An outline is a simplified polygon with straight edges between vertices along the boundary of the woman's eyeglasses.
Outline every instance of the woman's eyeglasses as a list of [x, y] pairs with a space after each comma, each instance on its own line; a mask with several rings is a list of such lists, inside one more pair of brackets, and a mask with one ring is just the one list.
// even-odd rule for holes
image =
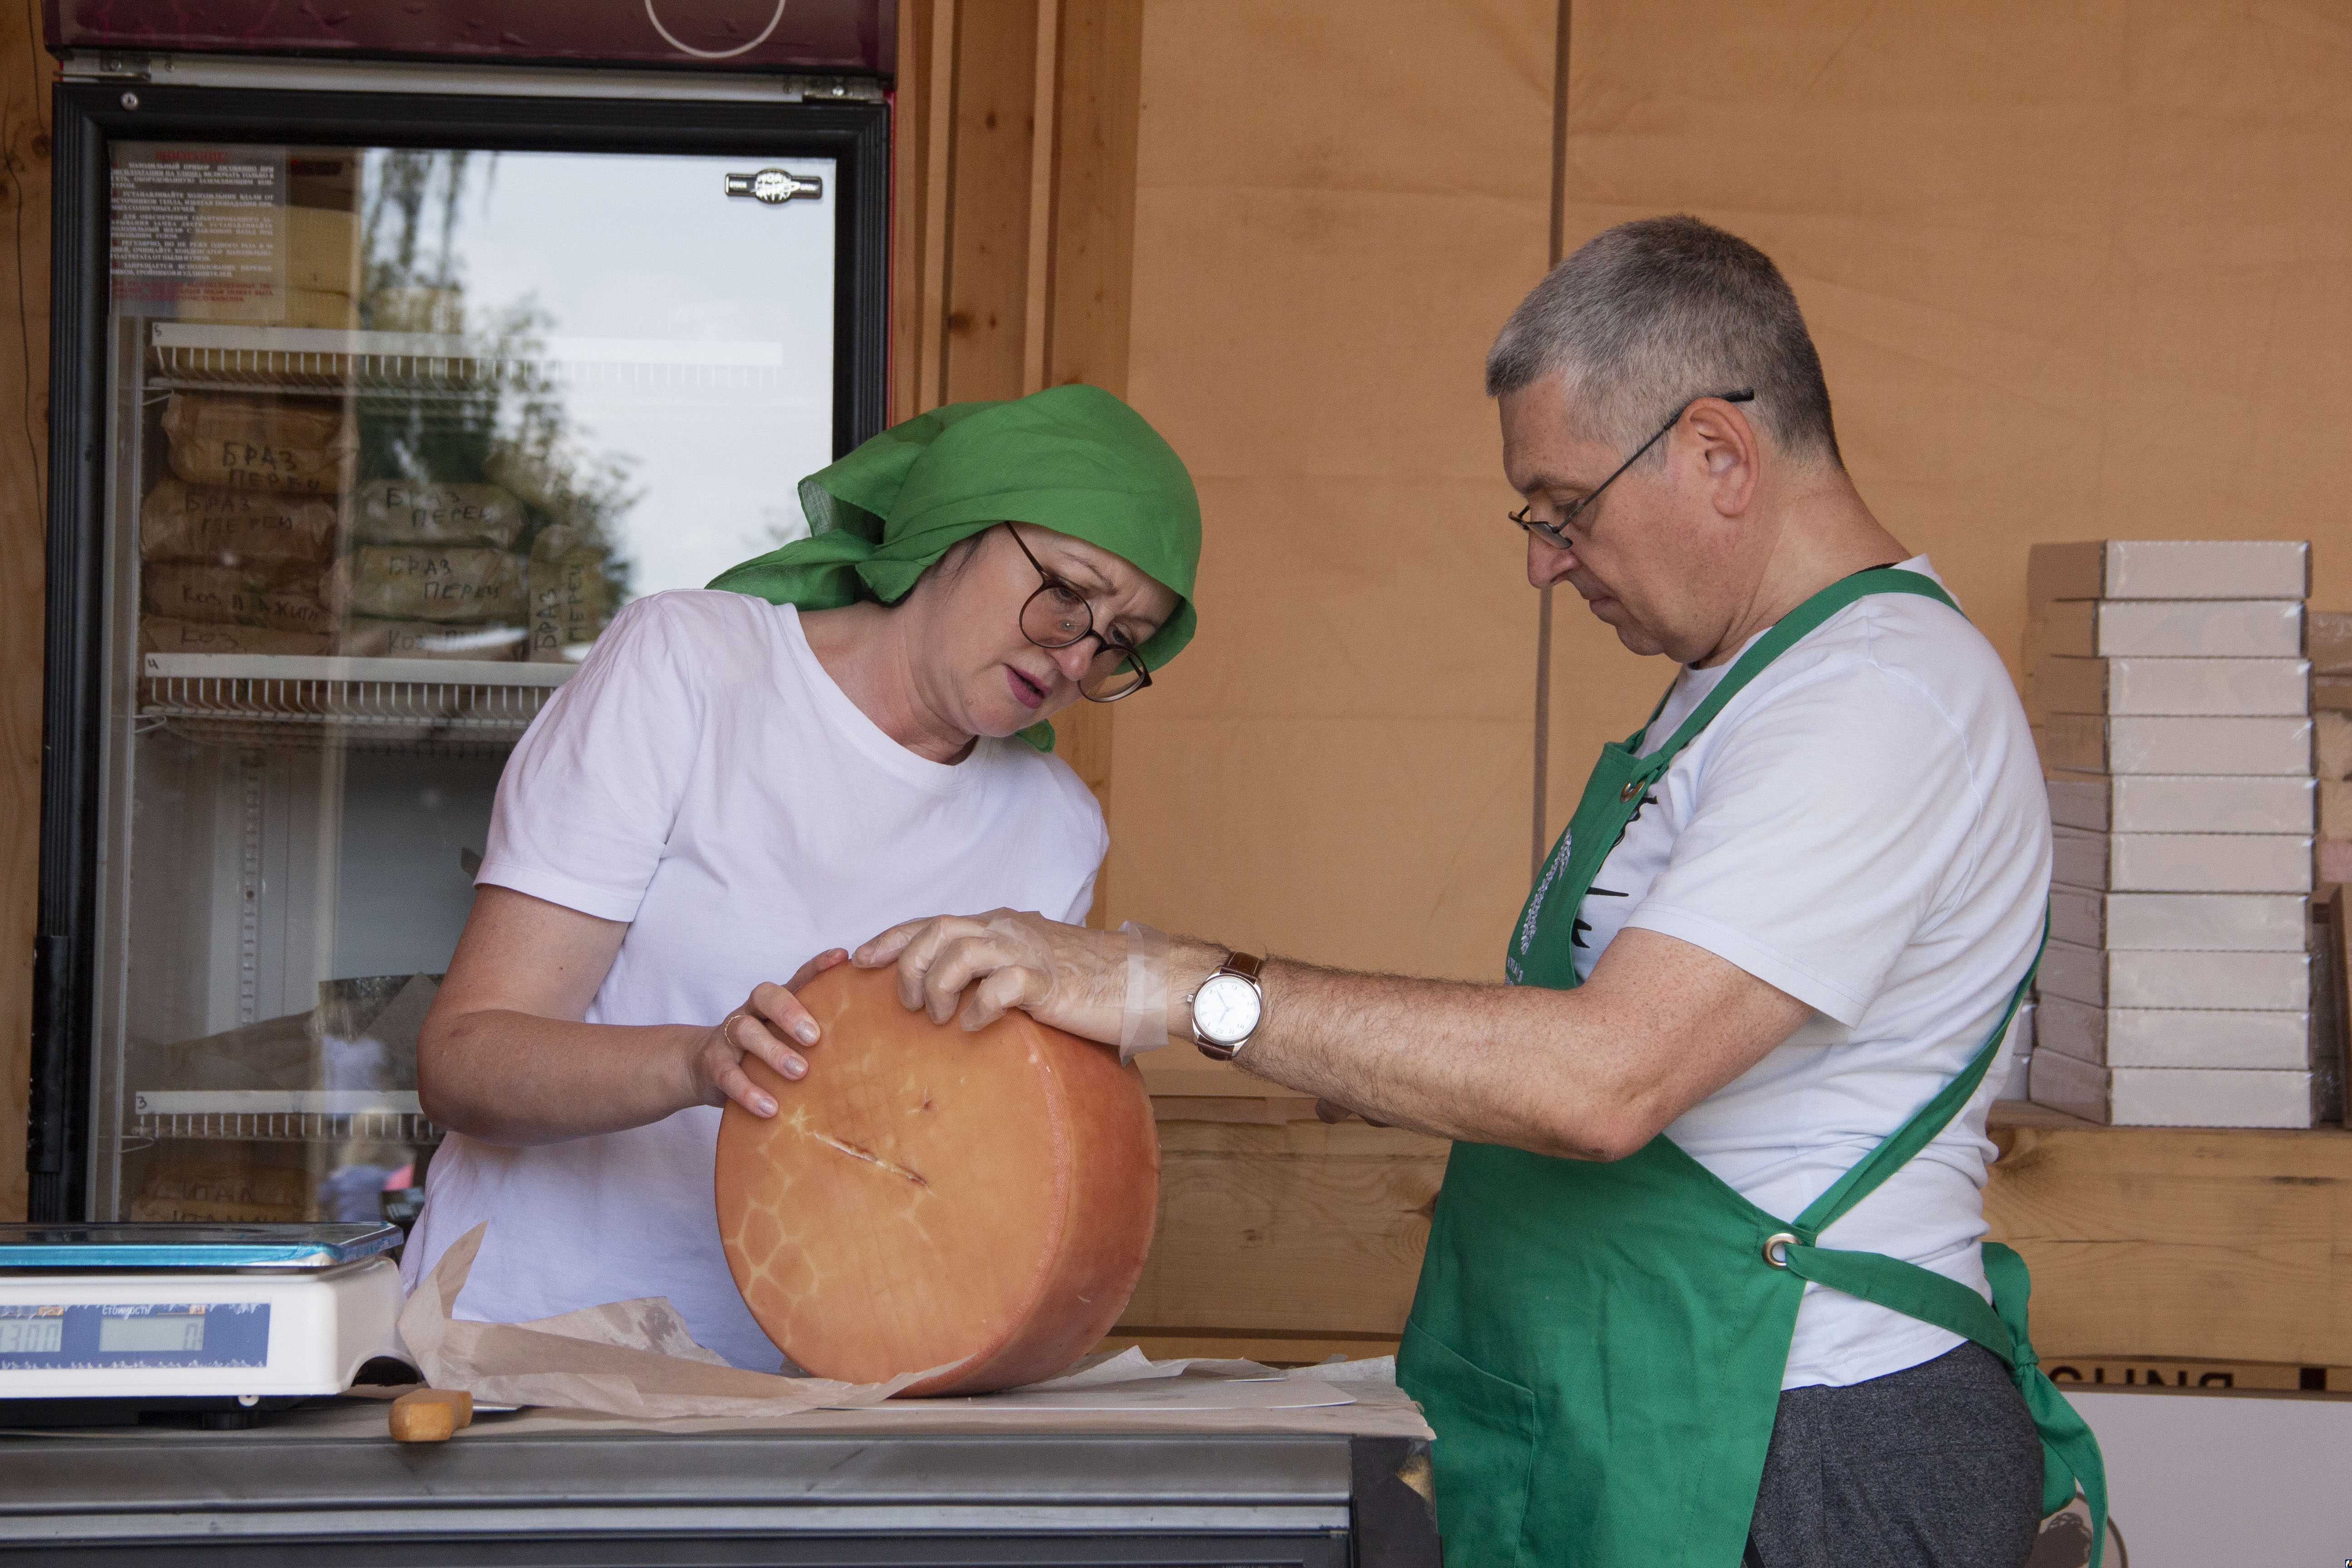
[[1118, 700], [1149, 686], [1152, 678], [1139, 651], [1131, 645], [1095, 629], [1090, 604], [1076, 586], [1045, 568], [1021, 538], [1016, 528], [1007, 522], [1006, 530], [1044, 581], [1024, 603], [1020, 614], [1020, 626], [1024, 637], [1035, 646], [1055, 651], [1092, 637], [1098, 646], [1078, 683], [1081, 695], [1090, 701], [1106, 703]]

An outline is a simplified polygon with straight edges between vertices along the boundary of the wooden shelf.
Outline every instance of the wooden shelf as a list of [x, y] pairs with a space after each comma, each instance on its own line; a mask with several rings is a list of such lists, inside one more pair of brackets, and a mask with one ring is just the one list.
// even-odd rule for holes
[[2042, 1357], [2109, 1354], [2320, 1366], [2352, 1366], [2352, 1133], [2339, 1127], [2289, 1131], [2131, 1128], [2053, 1124], [2037, 1116], [1992, 1129], [2002, 1155], [1985, 1191], [1989, 1237], [2015, 1246], [2033, 1270], [2032, 1332]]
[[[2338, 1127], [2300, 1131], [2109, 1128], [2023, 1102], [2000, 1102], [1988, 1120], [2001, 1153], [1985, 1193], [1990, 1237], [2016, 1246], [2033, 1269], [2032, 1333], [2043, 1362], [2349, 1368], [2352, 1364], [2352, 1134]], [[1387, 1352], [1405, 1321], [1447, 1152], [1445, 1142], [1355, 1121], [1326, 1127], [1302, 1096], [1235, 1095], [1233, 1081], [1198, 1074], [1181, 1080], [1192, 1092], [1155, 1097], [1163, 1154], [1160, 1230], [1141, 1284], [1111, 1344], [1145, 1342], [1157, 1353], [1269, 1355], [1288, 1345], [1282, 1361]]]

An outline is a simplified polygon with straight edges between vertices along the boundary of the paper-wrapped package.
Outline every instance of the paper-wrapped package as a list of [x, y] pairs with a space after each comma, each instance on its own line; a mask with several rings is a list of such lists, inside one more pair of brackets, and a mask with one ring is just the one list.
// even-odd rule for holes
[[511, 495], [494, 485], [416, 482], [402, 479], [377, 479], [362, 486], [355, 510], [355, 537], [372, 543], [437, 545], [464, 544], [511, 549], [523, 523], [520, 506]]
[[314, 1213], [309, 1173], [301, 1169], [211, 1161], [165, 1160], [150, 1164], [142, 1191], [128, 1206], [127, 1218], [139, 1223], [283, 1223], [308, 1220]]
[[521, 623], [526, 611], [524, 575], [519, 557], [499, 550], [477, 547], [417, 548], [388, 545], [360, 545], [337, 565], [331, 596], [348, 614], [385, 619], [445, 623]]
[[142, 570], [142, 606], [154, 616], [196, 623], [229, 624], [272, 630], [327, 636], [331, 633], [333, 620], [320, 596], [320, 575], [314, 568], [265, 569], [161, 562]]
[[609, 623], [617, 607], [607, 564], [608, 550], [586, 531], [562, 524], [543, 528], [533, 542], [528, 570], [531, 617], [529, 658], [537, 662], [575, 661]]
[[141, 653], [178, 654], [182, 653], [314, 656], [329, 654], [332, 640], [323, 632], [288, 631], [221, 623], [203, 623], [146, 614], [139, 621]]
[[554, 518], [571, 520], [580, 500], [568, 472], [543, 454], [502, 443], [496, 445], [484, 465], [487, 476], [526, 502]]
[[352, 616], [344, 625], [337, 639], [337, 652], [351, 657], [479, 660], [512, 660], [520, 658], [529, 631], [520, 624], [475, 626], [416, 620], [388, 620]]
[[162, 419], [173, 474], [192, 483], [339, 497], [350, 490], [358, 442], [339, 402], [173, 393], [169, 396]]
[[327, 497], [189, 484], [167, 477], [151, 489], [141, 510], [140, 552], [142, 561], [200, 562], [229, 565], [305, 562], [321, 569], [334, 558], [341, 519], [338, 502]]

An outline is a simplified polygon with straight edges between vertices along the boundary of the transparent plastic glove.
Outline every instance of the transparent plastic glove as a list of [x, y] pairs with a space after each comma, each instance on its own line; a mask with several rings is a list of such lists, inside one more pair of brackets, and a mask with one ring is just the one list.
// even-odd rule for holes
[[1164, 932], [1130, 920], [1120, 926], [1118, 934], [1127, 939], [1127, 992], [1119, 1046], [1121, 1062], [1168, 1044], [1170, 942]]
[[981, 1029], [1017, 1006], [1047, 1025], [1120, 1048], [1122, 1058], [1166, 1041], [1168, 942], [1160, 933], [1131, 923], [1116, 934], [1054, 921], [1035, 913], [998, 910], [981, 916], [944, 916], [895, 926], [857, 949], [852, 961], [869, 969], [896, 962], [900, 1001], [942, 1024], [956, 1016], [966, 1030]]

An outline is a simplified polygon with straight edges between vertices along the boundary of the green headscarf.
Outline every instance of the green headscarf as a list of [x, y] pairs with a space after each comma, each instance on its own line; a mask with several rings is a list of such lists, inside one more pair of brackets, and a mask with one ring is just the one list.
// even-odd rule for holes
[[[1190, 642], [1197, 622], [1192, 598], [1201, 544], [1199, 501], [1182, 461], [1140, 416], [1110, 393], [1088, 384], [1053, 387], [1016, 400], [967, 402], [946, 405], [886, 430], [799, 484], [811, 536], [729, 569], [708, 585], [808, 610], [836, 608], [868, 598], [893, 605], [956, 542], [1002, 521], [1029, 522], [1091, 543], [1118, 555], [1179, 595], [1178, 608], [1139, 651], [1155, 671]], [[1052, 726], [1043, 721], [1018, 733], [1041, 752], [1053, 750]]]

